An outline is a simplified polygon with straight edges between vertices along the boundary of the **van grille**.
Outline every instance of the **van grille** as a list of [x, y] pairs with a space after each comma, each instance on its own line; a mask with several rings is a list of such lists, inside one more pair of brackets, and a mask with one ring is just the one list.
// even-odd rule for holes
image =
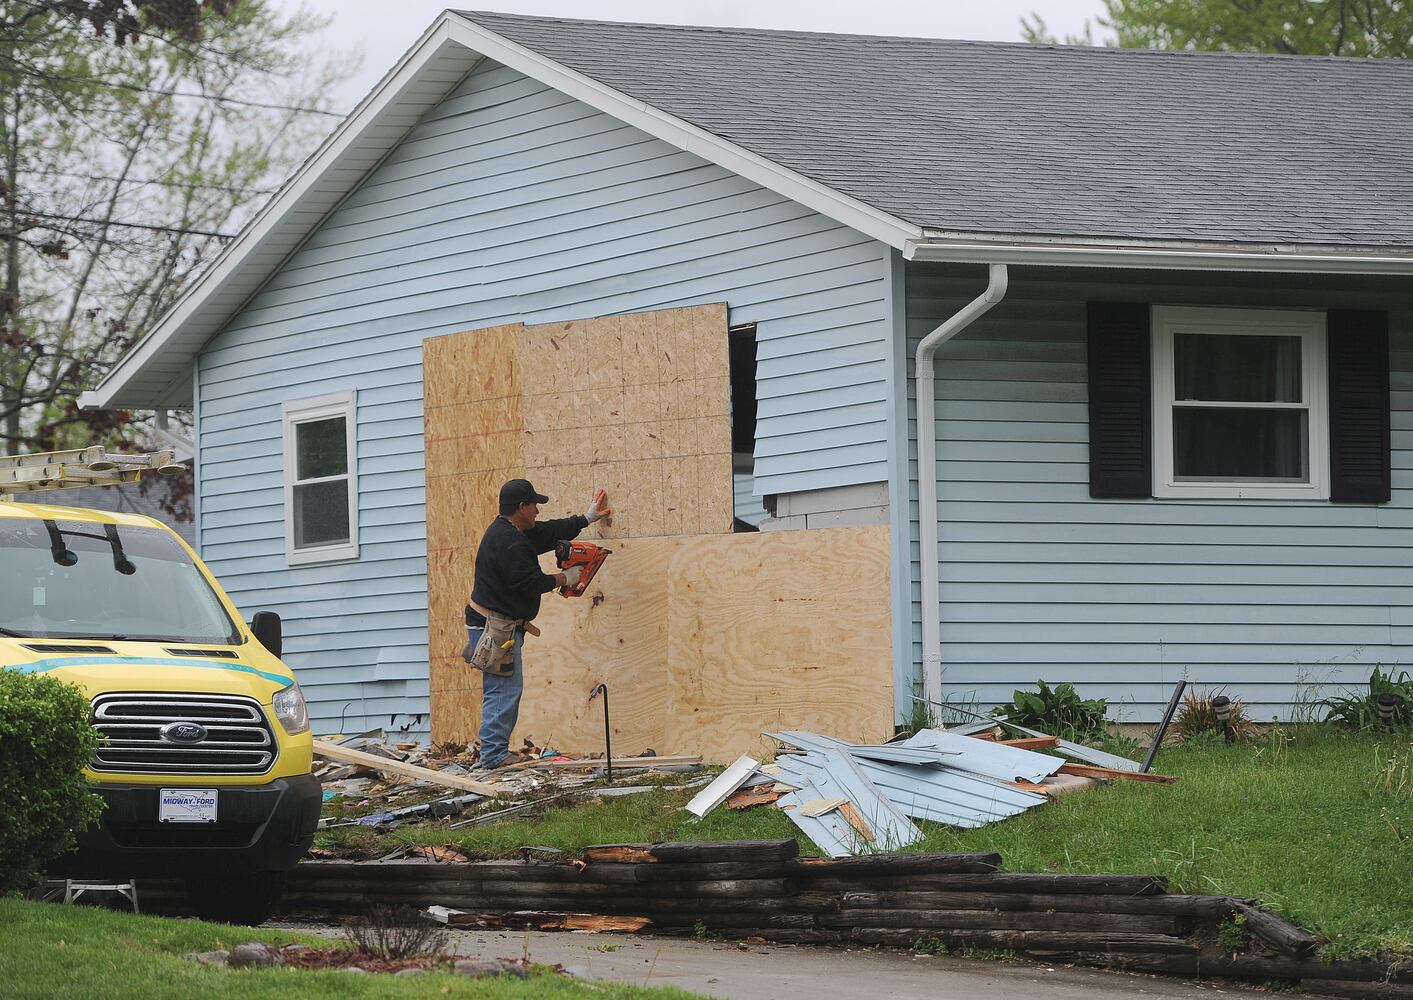
[[[94, 699], [94, 726], [106, 740], [95, 753], [92, 769], [101, 772], [225, 775], [265, 774], [275, 764], [276, 745], [269, 722], [255, 699], [238, 696], [162, 694], [105, 694]], [[163, 728], [174, 722], [195, 722], [206, 729], [206, 739], [188, 745], [163, 737]]]

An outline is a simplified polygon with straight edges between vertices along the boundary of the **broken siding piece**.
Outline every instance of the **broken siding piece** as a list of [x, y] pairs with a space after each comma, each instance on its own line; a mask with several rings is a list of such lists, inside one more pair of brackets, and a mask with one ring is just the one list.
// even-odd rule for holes
[[760, 763], [747, 755], [741, 755], [714, 780], [704, 788], [687, 804], [686, 809], [701, 818], [713, 809], [739, 788], [755, 771]]
[[[786, 774], [792, 774], [791, 783], [809, 785], [815, 792], [807, 795], [805, 788], [781, 800], [791, 799], [802, 805], [810, 800], [842, 798], [848, 800], [874, 836], [866, 838], [844, 813], [822, 815], [818, 818], [831, 827], [836, 839], [846, 847], [845, 855], [895, 849], [920, 840], [923, 834], [908, 818], [869, 778], [850, 756], [839, 748], [778, 760]], [[826, 844], [815, 841], [824, 850]]]
[[1005, 781], [1023, 780], [1035, 783], [1056, 772], [1065, 761], [1061, 758], [962, 736], [938, 730], [924, 729], [903, 742], [901, 746], [945, 750], [959, 750], [962, 756], [947, 764], [951, 767], [956, 767]]
[[[1140, 763], [1114, 754], [1061, 739], [1056, 748], [1065, 755], [1096, 766], [1127, 771], [1142, 771]], [[1046, 737], [1048, 734], [1011, 722], [998, 719], [969, 723], [950, 728], [948, 732], [957, 735], [975, 735], [999, 726], [1021, 732], [1031, 737]]]

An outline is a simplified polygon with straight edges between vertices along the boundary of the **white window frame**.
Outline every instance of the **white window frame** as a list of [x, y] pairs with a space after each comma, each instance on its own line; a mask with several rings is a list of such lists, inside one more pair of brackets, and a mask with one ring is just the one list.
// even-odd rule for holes
[[[283, 476], [286, 564], [295, 565], [349, 560], [358, 558], [358, 533], [356, 427], [356, 399], [353, 391], [284, 402], [282, 409], [284, 467]], [[294, 488], [296, 484], [334, 481], [340, 478], [347, 479], [350, 538], [345, 542], [296, 549], [294, 545]], [[347, 462], [347, 472], [343, 475], [297, 481], [296, 428], [301, 424], [340, 416], [345, 419]]]
[[[1326, 327], [1326, 313], [1313, 311], [1173, 306], [1155, 306], [1152, 313], [1153, 487], [1155, 498], [1328, 500], [1330, 495]], [[1174, 475], [1173, 410], [1175, 402], [1174, 335], [1180, 333], [1301, 337], [1302, 404], [1283, 404], [1287, 407], [1308, 409], [1307, 463], [1309, 483], [1278, 483], [1260, 480], [1178, 481]], [[1281, 404], [1212, 403], [1226, 408], [1247, 406], [1258, 409], [1283, 408]]]

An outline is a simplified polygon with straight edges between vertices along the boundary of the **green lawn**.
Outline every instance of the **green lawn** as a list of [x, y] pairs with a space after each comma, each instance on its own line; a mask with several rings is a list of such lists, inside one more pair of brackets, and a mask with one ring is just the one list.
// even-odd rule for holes
[[293, 933], [133, 915], [88, 907], [0, 899], [0, 995], [10, 1000], [46, 1000], [56, 997], [114, 1000], [267, 1000], [273, 996], [285, 1000], [332, 1000], [470, 997], [509, 1000], [526, 997], [560, 1000], [575, 998], [651, 998], [665, 1000], [695, 996], [670, 988], [641, 988], [603, 982], [584, 983], [546, 972], [525, 980], [509, 977], [472, 980], [446, 972], [399, 978], [377, 974], [358, 976], [333, 970], [211, 968], [181, 957], [187, 952], [216, 950], [254, 939], [281, 945], [296, 942], [327, 946], [328, 940]]
[[[1413, 954], [1413, 746], [1408, 737], [1344, 736], [1309, 727], [1268, 736], [1254, 744], [1229, 747], [1220, 743], [1162, 751], [1154, 769], [1181, 777], [1176, 785], [1121, 783], [1068, 796], [1004, 822], [968, 831], [926, 824], [926, 841], [908, 850], [999, 850], [1007, 870], [1166, 875], [1176, 891], [1256, 897], [1276, 912], [1330, 939], [1329, 955]], [[780, 812], [764, 806], [738, 813], [720, 807], [700, 822], [680, 808], [692, 791], [657, 791], [596, 804], [553, 809], [537, 820], [452, 831], [430, 827], [405, 827], [378, 839], [368, 830], [320, 834], [327, 847], [374, 837], [363, 849], [382, 852], [400, 844], [445, 844], [478, 854], [512, 855], [521, 844], [545, 845], [572, 851], [596, 843], [791, 837], [797, 830]]]

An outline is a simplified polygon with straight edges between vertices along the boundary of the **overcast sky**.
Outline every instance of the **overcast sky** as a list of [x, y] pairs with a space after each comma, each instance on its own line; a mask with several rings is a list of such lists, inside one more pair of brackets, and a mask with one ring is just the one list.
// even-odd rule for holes
[[[464, 0], [458, 8], [493, 10], [499, 12], [611, 20], [1006, 41], [1021, 41], [1020, 16], [1037, 12], [1058, 37], [1082, 32], [1085, 21], [1103, 13], [1102, 0], [770, 0], [478, 0]], [[350, 111], [448, 4], [441, 0], [304, 0], [305, 8], [334, 17], [319, 43], [327, 51], [362, 50], [362, 69], [335, 95], [335, 110]]]

